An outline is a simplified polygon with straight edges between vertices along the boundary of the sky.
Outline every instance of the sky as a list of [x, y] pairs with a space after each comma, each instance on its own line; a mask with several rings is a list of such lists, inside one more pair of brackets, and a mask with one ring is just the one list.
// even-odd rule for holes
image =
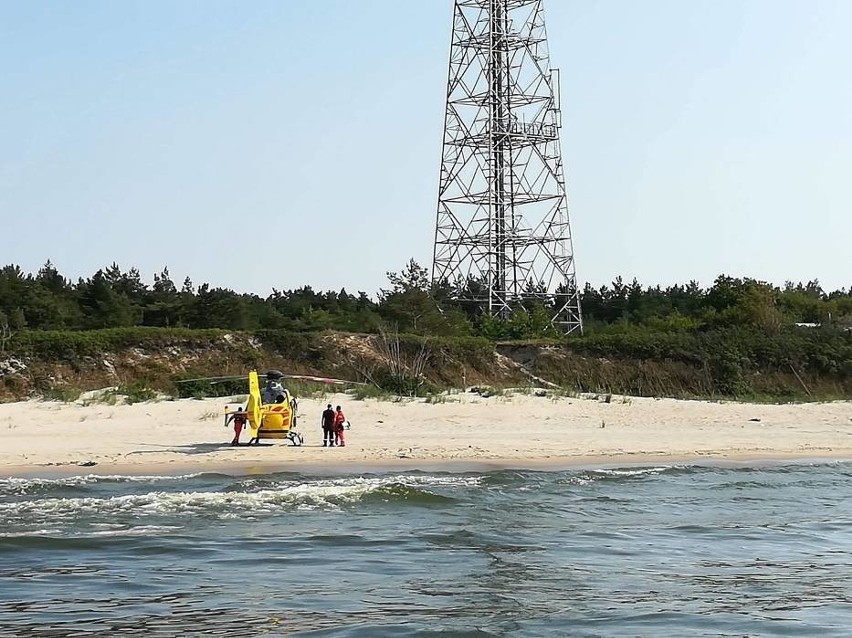
[[[106, 0], [50, 1], [0, 0], [0, 260], [34, 272], [48, 259], [75, 281], [115, 261], [124, 269], [136, 266], [148, 282], [166, 266], [179, 285], [187, 275], [195, 282], [261, 294], [303, 286], [373, 294], [411, 258], [428, 267], [432, 254], [453, 0]], [[721, 274], [782, 283], [818, 279], [826, 290], [852, 286], [852, 20], [852, 2], [844, 0], [544, 0], [552, 63], [561, 70], [563, 119], [562, 140], [578, 279], [598, 287], [620, 276], [656, 286], [696, 280], [706, 286]]]

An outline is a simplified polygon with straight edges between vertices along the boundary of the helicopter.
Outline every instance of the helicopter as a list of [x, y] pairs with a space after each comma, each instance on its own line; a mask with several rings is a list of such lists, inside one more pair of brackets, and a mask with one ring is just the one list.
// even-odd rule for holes
[[[266, 385], [261, 389], [259, 375], [256, 370], [251, 370], [247, 375], [249, 394], [245, 409], [231, 410], [225, 408], [224, 419], [227, 426], [230, 417], [241, 415], [246, 417], [250, 436], [248, 445], [259, 445], [262, 439], [287, 440], [294, 446], [301, 446], [304, 442], [304, 436], [296, 430], [298, 406], [296, 398], [285, 388], [281, 385], [281, 380], [287, 378], [326, 384], [349, 385], [367, 385], [363, 383], [310, 375], [286, 374], [276, 370], [270, 370], [265, 373]], [[181, 380], [176, 383], [186, 383], [207, 382], [214, 384], [240, 380], [246, 376], [222, 376]]]

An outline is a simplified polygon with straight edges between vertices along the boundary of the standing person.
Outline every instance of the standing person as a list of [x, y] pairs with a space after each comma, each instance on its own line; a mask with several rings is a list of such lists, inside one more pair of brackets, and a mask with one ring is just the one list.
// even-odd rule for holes
[[247, 414], [240, 405], [237, 410], [237, 411], [231, 414], [226, 422], [226, 426], [233, 421], [234, 433], [234, 437], [231, 443], [232, 446], [238, 446], [241, 433], [244, 428], [247, 421]]
[[296, 427], [296, 423], [298, 412], [298, 402], [295, 396], [293, 396], [290, 401], [291, 415], [291, 427], [294, 428]]
[[337, 405], [334, 417], [334, 437], [335, 443], [341, 447], [345, 446], [344, 428], [344, 424], [346, 420], [344, 413], [343, 413], [340, 405]]
[[326, 409], [322, 414], [321, 422], [323, 431], [323, 447], [334, 447], [334, 433], [335, 413], [332, 409], [332, 405], [328, 404]]

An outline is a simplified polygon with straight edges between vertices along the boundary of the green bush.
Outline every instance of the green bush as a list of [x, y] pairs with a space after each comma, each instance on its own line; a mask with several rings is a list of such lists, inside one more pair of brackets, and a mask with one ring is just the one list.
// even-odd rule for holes
[[[231, 380], [219, 381], [214, 381], [203, 379], [201, 374], [189, 374], [179, 375], [175, 382], [175, 393], [178, 398], [198, 398], [221, 397], [230, 397], [236, 395], [246, 395], [248, 391], [248, 376]], [[182, 379], [201, 379], [183, 383]]]
[[10, 342], [9, 348], [11, 353], [51, 360], [72, 361], [84, 357], [96, 357], [104, 353], [134, 347], [148, 347], [157, 348], [177, 344], [198, 347], [208, 346], [226, 333], [221, 330], [197, 330], [169, 328], [130, 327], [83, 331], [35, 331], [27, 330], [16, 333]]
[[124, 396], [127, 404], [131, 404], [155, 400], [159, 397], [159, 393], [139, 384], [132, 383], [130, 384], [121, 386], [117, 389], [116, 393]]
[[80, 390], [76, 388], [44, 388], [40, 393], [42, 400], [47, 401], [58, 401], [68, 403], [73, 402], [78, 400], [81, 394]]

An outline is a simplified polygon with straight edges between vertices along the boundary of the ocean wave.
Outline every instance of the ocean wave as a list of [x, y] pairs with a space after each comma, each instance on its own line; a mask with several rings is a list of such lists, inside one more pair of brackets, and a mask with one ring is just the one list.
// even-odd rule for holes
[[391, 483], [380, 487], [364, 495], [364, 500], [372, 502], [398, 502], [403, 501], [412, 504], [420, 504], [425, 505], [434, 504], [439, 505], [454, 502], [456, 499], [401, 483]]
[[104, 484], [124, 484], [180, 482], [199, 477], [202, 473], [170, 476], [146, 475], [98, 475], [94, 474], [51, 478], [38, 478], [4, 477], [0, 478], [0, 497], [7, 496], [20, 496], [48, 494], [54, 491], [72, 489]]
[[[91, 537], [123, 537], [146, 536], [166, 532], [173, 532], [183, 528], [178, 525], [114, 525], [109, 529], [91, 529], [87, 531], [86, 536]], [[63, 529], [56, 527], [54, 528], [40, 528], [0, 533], [0, 539], [6, 540], [15, 539], [51, 538], [63, 535]]]
[[592, 476], [620, 478], [632, 478], [652, 475], [653, 476], [678, 470], [678, 466], [661, 466], [659, 467], [645, 467], [614, 469], [602, 469], [592, 470], [588, 473]]
[[120, 523], [131, 518], [164, 516], [177, 517], [184, 516], [218, 518], [250, 518], [273, 515], [282, 511], [322, 509], [337, 509], [366, 500], [370, 502], [391, 502], [421, 505], [451, 502], [451, 498], [430, 491], [430, 489], [477, 486], [480, 481], [475, 477], [398, 475], [379, 477], [358, 477], [282, 482], [258, 488], [258, 479], [245, 479], [227, 488], [214, 491], [166, 491], [160, 490], [110, 496], [85, 496], [38, 498], [0, 503], [0, 528], [13, 528], [28, 521], [41, 526], [90, 518], [100, 521], [105, 515]]
[[582, 470], [570, 472], [567, 476], [563, 476], [554, 481], [558, 485], [575, 485], [584, 486], [599, 483], [614, 483], [637, 480], [664, 475], [677, 475], [694, 472], [698, 468], [691, 466], [674, 465], [670, 466], [636, 467]]
[[118, 528], [105, 530], [101, 530], [90, 532], [89, 536], [114, 537], [147, 536], [152, 534], [167, 533], [182, 529], [182, 526], [176, 525], [139, 525], [123, 528]]

